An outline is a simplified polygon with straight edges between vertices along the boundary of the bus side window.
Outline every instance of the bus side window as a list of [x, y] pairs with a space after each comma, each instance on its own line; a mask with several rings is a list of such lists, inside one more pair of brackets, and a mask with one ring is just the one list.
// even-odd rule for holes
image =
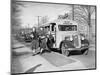
[[46, 26], [45, 29], [47, 32], [50, 31], [50, 26]]
[[57, 24], [53, 23], [52, 22], [51, 27], [52, 29], [50, 30], [55, 31], [55, 25]]
[[50, 31], [50, 26], [49, 27], [48, 25], [47, 30]]
[[54, 25], [52, 25], [52, 31], [54, 31]]

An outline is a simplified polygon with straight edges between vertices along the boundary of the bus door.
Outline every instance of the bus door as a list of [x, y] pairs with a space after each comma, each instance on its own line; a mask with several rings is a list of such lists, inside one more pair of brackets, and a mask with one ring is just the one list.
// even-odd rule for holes
[[[50, 26], [50, 33], [53, 37], [54, 38], [54, 42], [56, 42], [56, 23], [51, 23]], [[54, 43], [54, 48], [56, 45], [56, 43]]]

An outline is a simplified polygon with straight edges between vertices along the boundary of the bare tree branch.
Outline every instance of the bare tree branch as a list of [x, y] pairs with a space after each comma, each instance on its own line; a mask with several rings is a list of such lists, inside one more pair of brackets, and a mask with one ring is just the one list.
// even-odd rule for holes
[[85, 13], [87, 17], [88, 15], [88, 14], [85, 7], [83, 6], [78, 6], [74, 8], [80, 11]]
[[77, 13], [75, 13], [75, 17], [80, 17], [87, 21], [88, 23], [88, 19], [87, 16]]

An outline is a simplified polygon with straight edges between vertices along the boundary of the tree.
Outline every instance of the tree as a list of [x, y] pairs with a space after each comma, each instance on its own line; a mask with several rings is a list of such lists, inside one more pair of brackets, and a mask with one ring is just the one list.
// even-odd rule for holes
[[90, 26], [91, 26], [91, 16], [95, 9], [94, 5], [93, 7], [91, 6], [79, 5], [78, 6], [74, 6], [74, 18], [78, 20], [78, 19], [82, 19], [83, 20]]
[[94, 6], [86, 5], [79, 5], [75, 6], [75, 5], [71, 7], [74, 7], [74, 11], [73, 9], [74, 13], [72, 14], [74, 14], [73, 18], [74, 16], [74, 20], [76, 20], [81, 23], [86, 23], [89, 27], [89, 32], [88, 35], [90, 40], [90, 34], [92, 25], [91, 27], [91, 17], [93, 13], [94, 11], [95, 13], [95, 7]]
[[11, 28], [12, 26], [11, 30], [12, 28], [12, 32], [16, 32], [16, 29], [17, 31], [20, 27], [21, 23], [20, 17], [19, 19], [20, 13], [21, 11], [20, 6], [24, 7], [24, 4], [19, 2], [15, 0], [12, 0], [11, 3]]

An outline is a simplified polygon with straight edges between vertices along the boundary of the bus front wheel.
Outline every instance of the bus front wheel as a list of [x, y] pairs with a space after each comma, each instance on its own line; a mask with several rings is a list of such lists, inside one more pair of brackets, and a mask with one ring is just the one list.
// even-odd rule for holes
[[69, 56], [69, 52], [65, 46], [64, 43], [62, 43], [61, 48], [61, 53], [66, 56]]

